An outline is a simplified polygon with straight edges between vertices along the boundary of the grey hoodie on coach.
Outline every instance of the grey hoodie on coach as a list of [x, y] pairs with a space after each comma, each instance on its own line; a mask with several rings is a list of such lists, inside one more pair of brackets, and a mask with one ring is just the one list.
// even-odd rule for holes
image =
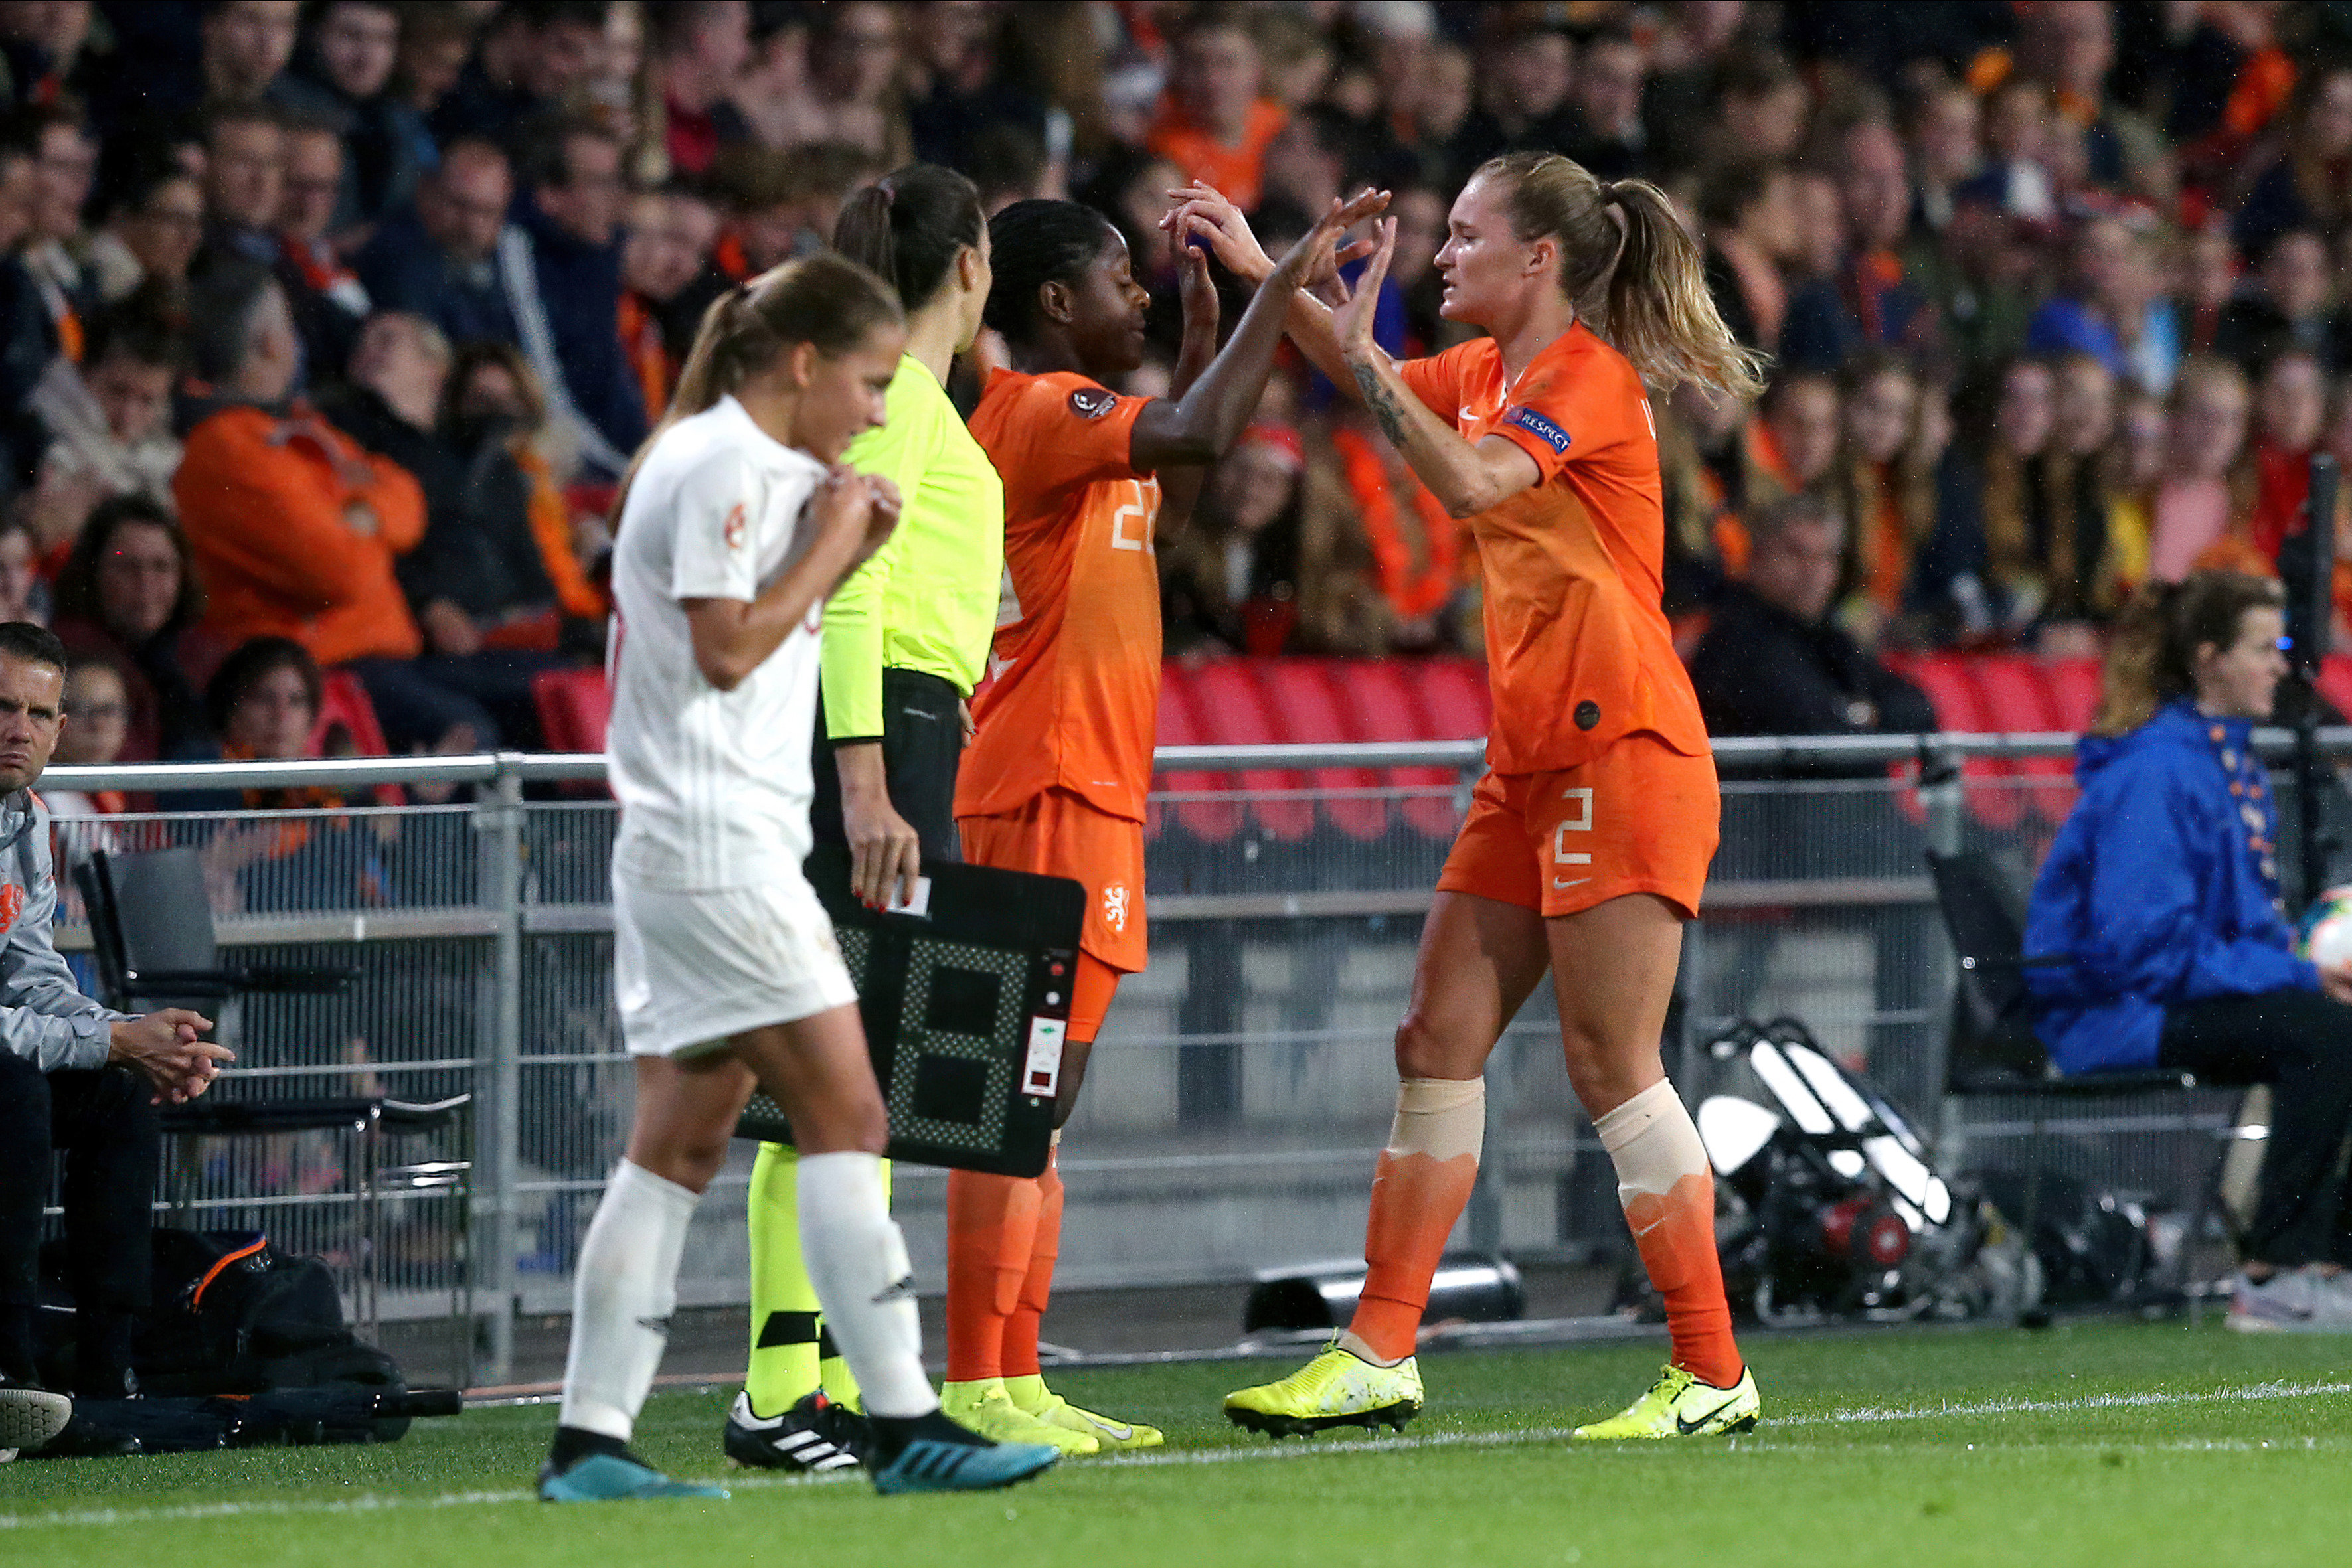
[[27, 789], [0, 798], [0, 1050], [29, 1060], [43, 1071], [104, 1067], [110, 1054], [111, 1021], [132, 1016], [107, 1009], [83, 994], [54, 945], [52, 928], [58, 897], [47, 808]]

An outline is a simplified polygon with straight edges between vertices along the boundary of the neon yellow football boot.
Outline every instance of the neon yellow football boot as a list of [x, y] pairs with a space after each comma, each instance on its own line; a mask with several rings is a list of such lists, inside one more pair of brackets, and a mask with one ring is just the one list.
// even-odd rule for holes
[[1381, 1423], [1399, 1430], [1422, 1409], [1423, 1392], [1415, 1357], [1407, 1357], [1391, 1366], [1380, 1366], [1339, 1347], [1336, 1341], [1302, 1369], [1281, 1381], [1229, 1394], [1223, 1403], [1224, 1413], [1235, 1425], [1278, 1438], [1293, 1435], [1307, 1436], [1336, 1427], [1353, 1426], [1375, 1430]]
[[1646, 1439], [1737, 1433], [1754, 1429], [1759, 1418], [1761, 1399], [1751, 1370], [1745, 1368], [1738, 1384], [1727, 1389], [1706, 1384], [1685, 1370], [1667, 1364], [1656, 1384], [1625, 1410], [1613, 1416], [1576, 1428], [1571, 1436], [1578, 1440]]
[[1101, 1446], [1091, 1435], [1045, 1422], [1023, 1410], [1011, 1400], [1002, 1377], [941, 1385], [941, 1406], [948, 1417], [997, 1443], [1048, 1444], [1065, 1456], [1087, 1456], [1098, 1452]]
[[1047, 1388], [1041, 1375], [1004, 1378], [1006, 1395], [1016, 1407], [1041, 1423], [1093, 1438], [1103, 1452], [1135, 1450], [1160, 1447], [1165, 1439], [1160, 1429], [1147, 1425], [1118, 1422], [1072, 1405]]

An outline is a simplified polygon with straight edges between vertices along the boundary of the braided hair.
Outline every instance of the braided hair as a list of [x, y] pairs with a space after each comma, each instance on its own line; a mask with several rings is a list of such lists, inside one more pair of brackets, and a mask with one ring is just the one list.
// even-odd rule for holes
[[1095, 209], [1069, 201], [1028, 198], [1007, 205], [989, 222], [993, 282], [985, 310], [985, 323], [1014, 342], [1029, 340], [1038, 323], [1041, 288], [1051, 282], [1072, 286], [1098, 260], [1116, 232], [1110, 221]]

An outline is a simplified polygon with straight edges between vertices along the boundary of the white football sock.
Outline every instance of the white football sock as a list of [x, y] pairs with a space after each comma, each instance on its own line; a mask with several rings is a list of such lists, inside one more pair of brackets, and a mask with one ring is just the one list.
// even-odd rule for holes
[[798, 1207], [803, 1258], [828, 1329], [858, 1383], [866, 1414], [891, 1418], [915, 1418], [938, 1408], [939, 1401], [921, 1366], [919, 1326], [909, 1261], [901, 1229], [889, 1217], [880, 1181], [878, 1155], [855, 1152], [802, 1155], [798, 1165]]
[[576, 1270], [574, 1313], [562, 1395], [561, 1424], [628, 1440], [665, 1350], [683, 1247], [700, 1195], [624, 1160], [617, 1165], [588, 1228]]

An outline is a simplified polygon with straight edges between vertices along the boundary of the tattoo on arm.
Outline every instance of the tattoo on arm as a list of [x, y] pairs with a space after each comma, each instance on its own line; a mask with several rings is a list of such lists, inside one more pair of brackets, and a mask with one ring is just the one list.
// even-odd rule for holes
[[1382, 384], [1375, 369], [1369, 364], [1356, 363], [1350, 367], [1367, 408], [1374, 414], [1390, 442], [1402, 450], [1408, 439], [1403, 412], [1391, 391]]

